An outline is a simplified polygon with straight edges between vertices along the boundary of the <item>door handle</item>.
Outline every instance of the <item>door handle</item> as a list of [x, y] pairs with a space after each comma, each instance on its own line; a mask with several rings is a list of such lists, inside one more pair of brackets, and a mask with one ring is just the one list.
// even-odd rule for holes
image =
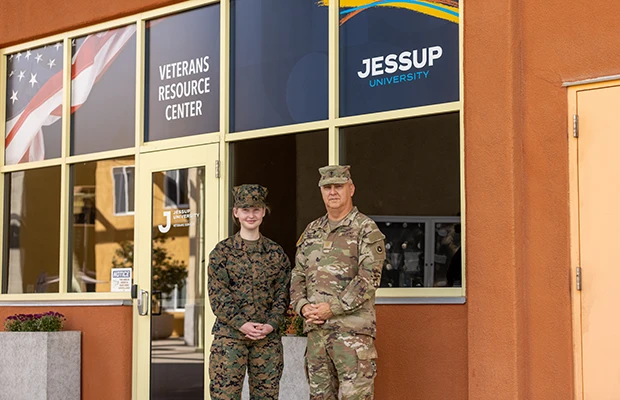
[[149, 300], [148, 295], [148, 291], [141, 289], [139, 291], [139, 295], [137, 300], [137, 304], [138, 312], [140, 316], [144, 316], [148, 314], [148, 304]]

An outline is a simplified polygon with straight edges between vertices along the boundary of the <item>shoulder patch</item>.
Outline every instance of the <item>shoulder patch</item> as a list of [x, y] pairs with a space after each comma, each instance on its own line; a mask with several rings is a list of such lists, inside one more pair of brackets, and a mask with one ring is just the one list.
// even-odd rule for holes
[[368, 236], [368, 243], [374, 243], [380, 240], [383, 240], [385, 237], [381, 231], [377, 229], [375, 230], [373, 230]]

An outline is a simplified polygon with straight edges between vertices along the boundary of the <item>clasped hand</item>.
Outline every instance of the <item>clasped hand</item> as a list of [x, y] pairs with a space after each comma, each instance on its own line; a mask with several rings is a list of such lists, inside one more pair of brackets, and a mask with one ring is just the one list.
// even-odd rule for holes
[[246, 322], [239, 330], [244, 334], [246, 338], [253, 340], [259, 340], [264, 338], [275, 329], [269, 324], [264, 324], [252, 322]]
[[304, 305], [301, 311], [303, 316], [308, 322], [320, 325], [325, 323], [329, 318], [334, 317], [330, 307], [328, 303], [322, 302], [324, 303], [312, 304], [312, 303]]

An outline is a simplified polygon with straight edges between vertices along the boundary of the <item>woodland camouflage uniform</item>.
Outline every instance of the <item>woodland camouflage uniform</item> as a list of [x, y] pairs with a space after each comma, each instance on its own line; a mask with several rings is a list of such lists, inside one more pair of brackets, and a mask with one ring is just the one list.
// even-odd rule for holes
[[[251, 397], [257, 400], [278, 399], [280, 379], [283, 367], [282, 344], [278, 329], [289, 306], [290, 263], [281, 246], [262, 235], [255, 244], [248, 244], [238, 233], [217, 244], [209, 256], [208, 277], [208, 288], [210, 304], [216, 318], [212, 331], [214, 336], [209, 365], [211, 399], [216, 400], [240, 400], [247, 365]], [[264, 199], [268, 190], [257, 185], [245, 185], [235, 188], [235, 208], [265, 207]], [[246, 338], [239, 330], [244, 323], [251, 322], [270, 324], [274, 329], [266, 338], [254, 341]]]

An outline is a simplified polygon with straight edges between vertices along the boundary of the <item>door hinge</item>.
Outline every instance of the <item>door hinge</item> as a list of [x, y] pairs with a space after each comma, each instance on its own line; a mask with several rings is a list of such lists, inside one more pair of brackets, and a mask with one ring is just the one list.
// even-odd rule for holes
[[578, 138], [579, 136], [579, 126], [578, 122], [579, 118], [577, 114], [574, 114], [573, 117], [573, 136], [574, 138]]
[[581, 275], [582, 275], [581, 271], [581, 267], [577, 267], [576, 270], [576, 289], [577, 291], [581, 291]]
[[220, 162], [219, 160], [215, 160], [215, 178], [220, 178]]

